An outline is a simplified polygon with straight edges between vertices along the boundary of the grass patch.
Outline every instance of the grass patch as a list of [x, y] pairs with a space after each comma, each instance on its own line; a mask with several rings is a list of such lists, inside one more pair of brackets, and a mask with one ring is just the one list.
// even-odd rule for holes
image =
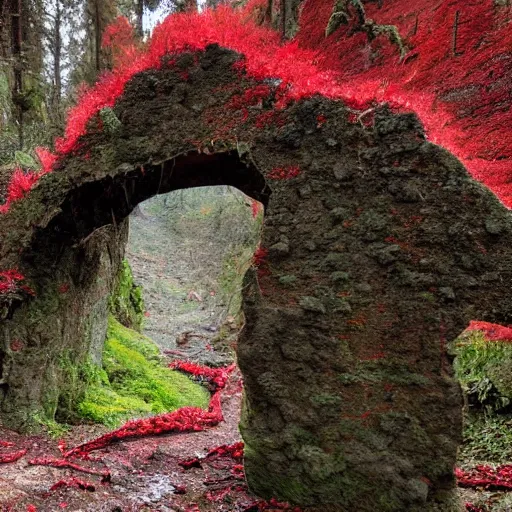
[[458, 338], [453, 347], [453, 351], [456, 356], [454, 363], [455, 374], [461, 385], [463, 392], [467, 395], [470, 406], [484, 408], [487, 413], [497, 411], [510, 405], [512, 401], [512, 343], [487, 341], [481, 331], [473, 331]]
[[115, 428], [130, 418], [162, 413], [172, 411], [184, 406], [194, 406], [207, 408], [209, 400], [209, 394], [205, 388], [193, 382], [186, 376], [163, 366], [158, 347], [148, 338], [123, 326], [111, 316], [103, 357], [103, 369], [99, 369], [91, 378], [83, 399], [78, 405], [78, 412], [81, 417]]
[[512, 416], [511, 412], [512, 396], [512, 343], [487, 341], [481, 331], [472, 331], [459, 337], [452, 346], [452, 351], [455, 356], [454, 366], [455, 374], [461, 386], [465, 399], [464, 429], [463, 434], [464, 440], [459, 452], [459, 464], [471, 466], [480, 463], [504, 463], [512, 460]]
[[464, 429], [464, 440], [459, 452], [459, 460], [464, 464], [471, 466], [480, 463], [488, 462], [499, 463], [509, 463], [512, 458], [512, 415], [498, 415], [470, 414], [465, 418]]

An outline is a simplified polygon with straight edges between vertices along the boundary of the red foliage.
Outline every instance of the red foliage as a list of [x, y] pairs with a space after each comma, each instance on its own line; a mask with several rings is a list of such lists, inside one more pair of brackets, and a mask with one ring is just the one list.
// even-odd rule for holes
[[[111, 472], [104, 470], [99, 470], [81, 466], [64, 458], [63, 459], [59, 459], [51, 457], [38, 457], [40, 458], [35, 458], [28, 461], [29, 465], [38, 465], [49, 466], [59, 468], [67, 468], [89, 474], [102, 476], [104, 478], [109, 478]], [[69, 452], [64, 457], [70, 457]]]
[[286, 167], [281, 167], [272, 169], [268, 175], [269, 179], [277, 180], [281, 180], [290, 179], [296, 177], [300, 174], [300, 170], [298, 166], [290, 166]]
[[[365, 4], [368, 17], [380, 24], [396, 24], [409, 50], [405, 59], [399, 60], [397, 48], [384, 36], [377, 37], [370, 45], [366, 33], [353, 31], [353, 26], [342, 27], [325, 39], [325, 30], [333, 5], [332, 0], [307, 0], [303, 6], [299, 34], [295, 41], [281, 45], [279, 33], [251, 22], [251, 12], [261, 11], [262, 0], [253, 0], [242, 10], [234, 10], [227, 6], [198, 13], [173, 14], [157, 27], [145, 50], [138, 50], [133, 42], [132, 30], [125, 18], [118, 19], [105, 32], [104, 45], [119, 53], [114, 71], [101, 77], [95, 86], [83, 89], [79, 102], [69, 113], [64, 137], [55, 141], [56, 152], [63, 155], [79, 148], [79, 140], [86, 132], [88, 121], [104, 107], [113, 107], [127, 83], [139, 71], [161, 68], [163, 56], [189, 50], [203, 50], [208, 44], [215, 43], [240, 53], [245, 57], [238, 66], [257, 79], [279, 79], [279, 105], [284, 106], [288, 101], [319, 94], [329, 98], [344, 100], [351, 108], [364, 109], [376, 102], [388, 101], [393, 108], [416, 111], [425, 125], [431, 140], [444, 146], [460, 158], [474, 176], [491, 188], [506, 205], [512, 205], [512, 132], [509, 128], [512, 118], [510, 91], [512, 76], [511, 53], [512, 33], [507, 22], [507, 8], [492, 7], [491, 2], [480, 2], [413, 0], [405, 6], [398, 0], [387, 0], [381, 7], [375, 2]], [[268, 92], [266, 85], [245, 92], [239, 101], [247, 105], [259, 103]], [[453, 49], [453, 23], [457, 10], [460, 15], [456, 45]], [[270, 119], [266, 117], [257, 120], [257, 126], [263, 127]], [[22, 196], [32, 187], [31, 183], [22, 188]], [[360, 114], [353, 114], [355, 120], [361, 120]]]
[[246, 90], [243, 93], [233, 97], [228, 104], [228, 107], [236, 109], [240, 109], [249, 106], [261, 105], [264, 99], [269, 97], [271, 90], [269, 86], [265, 85], [258, 85], [254, 87]]
[[[490, 1], [474, 1], [412, 0], [406, 4], [399, 0], [387, 0], [383, 2], [365, 2], [367, 18], [381, 24], [396, 25], [408, 49], [406, 57], [401, 61], [397, 46], [392, 44], [386, 36], [379, 36], [371, 44], [363, 31], [354, 31], [353, 22], [338, 29], [326, 39], [325, 29], [332, 12], [333, 2], [329, 0], [307, 0], [303, 5], [297, 42], [302, 49], [316, 50], [315, 61], [320, 70], [338, 73], [342, 81], [343, 99], [356, 98], [360, 104], [387, 101], [394, 107], [415, 111], [423, 121], [430, 139], [452, 151], [466, 166], [474, 177], [487, 185], [508, 206], [512, 206], [512, 130], [512, 99], [510, 92], [512, 85], [512, 31], [510, 27], [510, 7], [498, 7]], [[457, 11], [459, 16], [456, 35], [454, 29]]]
[[216, 390], [224, 388], [231, 372], [235, 369], [235, 365], [233, 364], [225, 368], [211, 368], [193, 363], [184, 361], [175, 361], [169, 365], [169, 368], [184, 372], [197, 377], [204, 379], [213, 384], [215, 392]]
[[15, 339], [11, 341], [10, 346], [11, 351], [15, 352], [19, 352], [20, 351], [24, 348], [24, 344], [21, 340], [17, 339]]
[[479, 465], [468, 471], [464, 471], [458, 468], [455, 469], [455, 473], [459, 487], [474, 488], [481, 487], [487, 490], [503, 490], [507, 491], [512, 489], [512, 465], [504, 465], [494, 468], [484, 465]]
[[24, 449], [13, 452], [4, 454], [0, 453], [0, 463], [10, 463], [15, 462], [20, 459], [26, 454], [28, 450], [27, 449]]
[[492, 341], [501, 341], [512, 342], [512, 327], [507, 327], [487, 322], [479, 321], [471, 321], [467, 331], [479, 330], [483, 332], [487, 340]]
[[252, 217], [255, 218], [257, 217], [259, 213], [262, 208], [262, 204], [259, 202], [253, 199], [251, 201], [251, 205]]
[[[180, 466], [187, 470], [196, 467], [202, 467], [203, 464], [207, 464], [218, 470], [220, 469], [229, 471], [228, 475], [217, 479], [207, 478], [204, 483], [207, 486], [217, 486], [216, 490], [211, 490], [206, 493], [207, 499], [212, 502], [222, 502], [232, 491], [246, 493], [247, 489], [245, 482], [245, 476], [243, 464], [244, 448], [244, 443], [239, 442], [231, 445], [222, 445], [211, 450], [203, 457], [198, 457], [178, 462]], [[243, 509], [247, 512], [285, 510], [291, 512], [301, 512], [300, 507], [294, 507], [287, 503], [279, 502], [274, 498], [267, 500], [263, 500], [253, 501]]]
[[16, 168], [12, 176], [7, 189], [7, 195], [5, 203], [0, 206], [0, 213], [7, 213], [11, 207], [12, 203], [23, 198], [32, 188], [37, 183], [43, 172], [29, 172], [25, 173], [21, 168]]
[[172, 432], [183, 432], [200, 431], [218, 424], [223, 420], [220, 397], [220, 392], [225, 385], [230, 374], [235, 367], [234, 365], [224, 368], [215, 369], [178, 361], [169, 366], [205, 379], [212, 384], [214, 391], [207, 410], [196, 407], [184, 407], [172, 412], [152, 417], [129, 421], [121, 427], [98, 438], [78, 446], [66, 452], [63, 458], [76, 457], [86, 457], [89, 452], [106, 447], [110, 444], [128, 438], [155, 435]]
[[484, 508], [483, 510], [481, 507], [478, 507], [471, 503], [467, 502], [465, 504], [465, 508], [467, 512], [484, 512]]
[[51, 172], [56, 161], [58, 157], [46, 148], [41, 147], [37, 147], [35, 150], [36, 154], [40, 161], [42, 168], [42, 175]]
[[10, 270], [0, 271], [0, 295], [5, 294], [11, 293], [15, 293], [20, 291], [24, 291], [30, 295], [34, 295], [34, 291], [28, 287], [20, 284], [25, 278], [17, 269], [8, 269]]
[[264, 248], [260, 247], [258, 247], [253, 257], [253, 261], [254, 265], [258, 267], [264, 264], [264, 261], [268, 254], [268, 250]]
[[102, 43], [102, 48], [111, 50], [114, 67], [129, 65], [132, 60], [137, 57], [138, 51], [138, 47], [134, 29], [126, 17], [120, 16], [104, 29]]
[[96, 488], [94, 484], [74, 477], [70, 478], [64, 481], [64, 479], [60, 480], [50, 487], [50, 491], [54, 491], [63, 488], [71, 487], [89, 491], [93, 492]]

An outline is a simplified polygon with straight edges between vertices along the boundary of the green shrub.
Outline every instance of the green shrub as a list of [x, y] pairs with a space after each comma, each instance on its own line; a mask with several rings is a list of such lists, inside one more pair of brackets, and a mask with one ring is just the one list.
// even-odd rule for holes
[[473, 331], [458, 338], [454, 345], [454, 352], [456, 356], [454, 364], [455, 373], [470, 403], [484, 407], [488, 412], [497, 411], [506, 407], [511, 403], [512, 397], [512, 344], [504, 342], [497, 342], [487, 341], [481, 331]]

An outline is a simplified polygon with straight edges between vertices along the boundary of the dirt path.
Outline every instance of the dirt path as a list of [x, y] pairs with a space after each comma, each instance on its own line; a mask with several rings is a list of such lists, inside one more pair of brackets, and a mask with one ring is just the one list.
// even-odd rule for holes
[[[177, 233], [173, 235], [167, 219], [161, 215], [152, 215], [150, 210], [142, 204], [141, 209], [143, 216], [130, 216], [130, 233], [126, 256], [132, 268], [135, 283], [143, 287], [143, 295], [147, 311], [143, 331], [148, 336], [163, 350], [177, 350], [196, 362], [213, 366], [228, 365], [232, 360], [232, 356], [211, 350], [211, 341], [217, 335], [223, 320], [226, 316], [226, 304], [220, 299], [216, 273], [223, 262], [214, 261], [222, 256], [218, 247], [208, 249], [209, 240], [197, 240]], [[176, 340], [185, 333], [191, 334], [186, 344], [178, 346]], [[205, 261], [209, 250], [211, 253], [209, 261]]]
[[[1, 512], [42, 511], [54, 512], [59, 510], [124, 512], [139, 511], [184, 512], [194, 510], [191, 504], [198, 504], [200, 512], [244, 510], [251, 499], [245, 492], [232, 493], [229, 504], [211, 502], [206, 495], [209, 489], [203, 482], [208, 477], [209, 467], [185, 470], [179, 466], [178, 461], [205, 455], [212, 447], [239, 442], [238, 423], [240, 415], [241, 381], [239, 373], [234, 372], [223, 394], [222, 407], [225, 420], [218, 427], [202, 432], [157, 436], [125, 441], [92, 453], [90, 462], [76, 461], [80, 466], [110, 471], [111, 475], [110, 483], [101, 483], [101, 476], [85, 474], [74, 470], [30, 465], [29, 461], [37, 457], [61, 457], [57, 441], [44, 436], [19, 436], [10, 431], [0, 429], [0, 440], [15, 442], [17, 449], [24, 448], [29, 451], [19, 462], [0, 465], [0, 508]], [[73, 429], [64, 439], [70, 447], [101, 434], [104, 428], [81, 426]], [[51, 491], [51, 487], [61, 480], [68, 481], [72, 476], [94, 486], [94, 490], [65, 487]], [[217, 471], [219, 479], [229, 476], [229, 472]]]

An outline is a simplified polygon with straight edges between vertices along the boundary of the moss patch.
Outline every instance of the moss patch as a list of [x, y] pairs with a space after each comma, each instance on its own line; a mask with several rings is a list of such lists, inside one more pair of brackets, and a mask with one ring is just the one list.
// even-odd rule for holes
[[88, 377], [90, 381], [83, 398], [77, 406], [77, 410], [80, 417], [112, 427], [116, 427], [129, 418], [167, 412], [186, 406], [207, 407], [209, 399], [207, 390], [180, 373], [170, 370], [162, 365], [158, 349], [149, 338], [121, 325], [118, 321], [111, 317], [109, 321], [108, 333], [103, 356], [103, 369], [99, 369]]
[[128, 262], [123, 260], [117, 279], [116, 287], [110, 299], [110, 309], [113, 315], [124, 325], [140, 332], [144, 315], [145, 307], [142, 295], [142, 288], [134, 284], [132, 272]]

